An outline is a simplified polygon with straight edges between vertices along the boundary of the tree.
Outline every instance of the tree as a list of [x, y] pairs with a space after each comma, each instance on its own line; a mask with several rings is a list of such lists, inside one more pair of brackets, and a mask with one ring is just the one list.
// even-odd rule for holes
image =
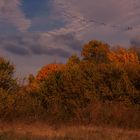
[[0, 88], [4, 90], [8, 90], [7, 91], [15, 89], [15, 88], [17, 85], [16, 80], [14, 78], [14, 73], [15, 69], [13, 65], [11, 64], [9, 64], [11, 63], [3, 58], [0, 58]]
[[137, 55], [140, 62], [140, 47], [134, 46], [133, 46], [129, 48], [134, 51]]
[[91, 41], [87, 44], [85, 44], [81, 53], [82, 57], [83, 55], [84, 60], [93, 60], [97, 63], [107, 62], [108, 61], [109, 45], [103, 42], [95, 40], [94, 40], [92, 41]]
[[64, 65], [62, 64], [51, 64], [47, 65], [41, 68], [41, 69], [38, 73], [36, 77], [36, 78], [38, 81], [42, 81], [46, 79], [48, 76], [49, 75], [56, 72], [61, 71]]
[[129, 63], [138, 63], [139, 59], [138, 61], [138, 57], [134, 50], [130, 49], [122, 48], [123, 47], [118, 47], [116, 48], [111, 51], [110, 52], [108, 55], [109, 61], [111, 62], [120, 63], [124, 63], [122, 64], [126, 63], [124, 64]]
[[70, 65], [79, 64], [80, 63], [80, 59], [77, 55], [73, 55], [68, 59], [67, 64]]

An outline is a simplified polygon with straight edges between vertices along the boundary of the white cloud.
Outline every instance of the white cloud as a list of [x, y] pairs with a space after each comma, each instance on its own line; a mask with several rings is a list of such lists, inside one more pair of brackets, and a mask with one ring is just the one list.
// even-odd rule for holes
[[25, 31], [29, 28], [31, 24], [30, 20], [26, 19], [26, 18], [21, 10], [20, 5], [21, 7], [22, 1], [23, 0], [0, 0], [0, 21], [2, 21], [10, 23], [17, 27], [19, 31]]
[[45, 34], [51, 35], [55, 35], [71, 33], [75, 33], [78, 38], [81, 39], [89, 39], [93, 36], [108, 41], [110, 40], [109, 36], [113, 35], [113, 41], [121, 41], [126, 42], [136, 34], [139, 34], [140, 28], [140, 18], [139, 20], [140, 12], [140, 5], [139, 0], [79, 0], [68, 0], [70, 1], [62, 0], [54, 0], [54, 5], [55, 3], [56, 9], [61, 15], [61, 17], [68, 23], [63, 27], [59, 29], [55, 30]]
[[76, 10], [78, 9], [74, 9], [73, 5], [67, 1], [63, 0], [54, 0], [55, 9], [57, 12], [55, 13], [59, 13], [60, 18], [62, 18], [66, 23], [66, 25], [58, 29], [53, 30], [49, 32], [44, 33], [44, 35], [49, 36], [63, 35], [71, 33], [71, 34], [76, 33], [77, 38], [78, 37], [78, 33], [84, 30], [86, 29], [84, 28], [87, 28], [89, 24], [85, 19], [82, 14], [79, 14], [81, 13]]

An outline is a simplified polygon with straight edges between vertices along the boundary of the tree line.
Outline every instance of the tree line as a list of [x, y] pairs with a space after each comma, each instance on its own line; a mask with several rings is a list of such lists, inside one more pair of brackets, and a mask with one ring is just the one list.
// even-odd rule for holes
[[28, 85], [19, 85], [16, 78], [14, 77], [15, 67], [8, 61], [3, 58], [0, 58], [0, 119], [15, 118], [19, 118], [44, 119], [50, 122], [68, 122], [91, 123], [99, 124], [101, 123], [106, 124], [110, 123], [120, 125], [122, 121], [124, 125], [140, 127], [140, 119], [139, 121], [140, 113], [140, 51], [134, 47], [124, 48], [119, 46], [115, 47], [112, 47], [108, 44], [104, 42], [96, 40], [92, 40], [83, 46], [80, 57], [73, 55], [69, 58], [65, 64], [54, 63], [43, 66], [40, 70], [35, 76], [31, 74], [28, 77]]

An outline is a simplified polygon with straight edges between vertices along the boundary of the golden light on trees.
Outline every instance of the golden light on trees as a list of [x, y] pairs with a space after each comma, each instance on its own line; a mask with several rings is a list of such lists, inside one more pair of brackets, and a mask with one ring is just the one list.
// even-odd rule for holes
[[139, 62], [137, 54], [132, 50], [128, 49], [130, 50], [128, 50], [124, 48], [118, 48], [116, 49], [109, 52], [111, 53], [108, 53], [108, 55], [109, 61], [117, 63], [138, 63]]
[[109, 51], [110, 46], [106, 43], [100, 41], [94, 40], [91, 41], [87, 44], [85, 44], [81, 53], [82, 57], [86, 60], [93, 60], [98, 63], [106, 62], [108, 61], [107, 54], [108, 54], [110, 50]]
[[49, 64], [43, 67], [42, 68], [39, 72], [36, 77], [36, 79], [40, 81], [47, 78], [48, 75], [55, 72], [60, 71], [61, 71], [64, 66], [63, 64]]

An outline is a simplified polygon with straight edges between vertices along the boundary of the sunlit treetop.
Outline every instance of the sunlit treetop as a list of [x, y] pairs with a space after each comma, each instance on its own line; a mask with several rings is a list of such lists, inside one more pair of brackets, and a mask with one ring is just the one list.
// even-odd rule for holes
[[107, 57], [108, 52], [109, 54], [109, 50], [110, 46], [106, 43], [105, 43], [101, 41], [93, 40], [91, 41], [87, 44], [85, 44], [81, 53], [82, 57], [86, 60], [93, 60], [98, 63], [105, 62], [106, 62], [108, 58]]
[[49, 64], [45, 66], [41, 68], [41, 69], [38, 73], [36, 77], [37, 80], [41, 81], [47, 78], [49, 74], [50, 75], [51, 74], [62, 70], [64, 66], [63, 64]]
[[108, 44], [101, 41], [95, 40], [90, 41], [89, 43], [85, 44], [81, 53], [82, 56], [84, 60], [91, 60], [97, 63], [109, 63], [107, 62], [111, 63], [109, 62], [118, 63], [138, 63], [139, 61], [138, 53], [137, 52], [139, 51], [134, 51], [136, 50], [129, 48], [131, 49], [128, 49], [120, 47], [116, 47], [112, 49], [110, 47]]
[[124, 48], [119, 48], [112, 50], [108, 55], [109, 59], [111, 62], [122, 63], [130, 63], [128, 62], [133, 63], [138, 63], [139, 61], [137, 54], [133, 50], [129, 49], [128, 50]]

